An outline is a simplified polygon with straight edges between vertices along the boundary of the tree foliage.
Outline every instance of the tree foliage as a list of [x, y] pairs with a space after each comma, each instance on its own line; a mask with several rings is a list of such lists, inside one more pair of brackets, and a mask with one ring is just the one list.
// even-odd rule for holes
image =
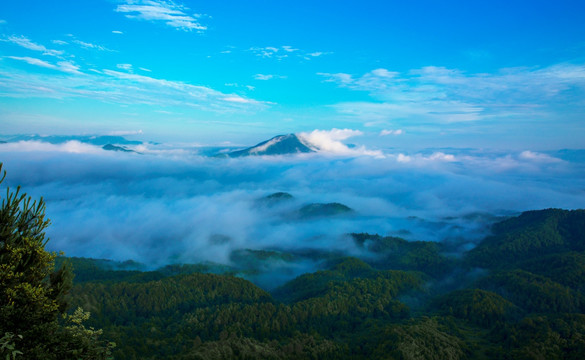
[[[2, 353], [14, 357], [19, 354], [28, 359], [105, 359], [108, 354], [108, 348], [103, 346], [95, 339], [86, 341], [85, 334], [77, 334], [61, 324], [61, 315], [65, 313], [68, 305], [68, 293], [71, 288], [73, 275], [70, 268], [66, 263], [55, 272], [54, 265], [56, 254], [45, 251], [47, 240], [45, 230], [50, 222], [45, 216], [45, 204], [42, 198], [34, 201], [17, 187], [16, 191], [6, 190], [6, 197], [2, 199], [0, 210], [0, 332], [4, 341]], [[1, 176], [0, 183], [5, 179], [6, 173]], [[91, 351], [94, 355], [86, 356]], [[0, 163], [0, 174], [3, 167]]]

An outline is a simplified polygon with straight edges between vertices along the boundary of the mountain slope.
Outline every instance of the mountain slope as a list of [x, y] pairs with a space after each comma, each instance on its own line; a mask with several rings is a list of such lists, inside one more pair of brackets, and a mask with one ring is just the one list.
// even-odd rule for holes
[[279, 135], [251, 147], [241, 150], [231, 152], [227, 154], [230, 157], [236, 157], [260, 155], [280, 155], [315, 152], [315, 150], [306, 145], [296, 134], [289, 134], [287, 135]]

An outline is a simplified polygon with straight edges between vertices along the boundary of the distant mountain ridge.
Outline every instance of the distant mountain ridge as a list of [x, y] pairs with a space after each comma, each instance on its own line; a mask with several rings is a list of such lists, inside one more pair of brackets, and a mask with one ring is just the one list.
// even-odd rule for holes
[[53, 144], [61, 144], [70, 141], [78, 141], [84, 143], [100, 146], [104, 146], [109, 144], [122, 145], [137, 145], [142, 144], [142, 141], [129, 140], [121, 136], [107, 135], [55, 135], [45, 136], [35, 134], [31, 135], [19, 135], [7, 137], [3, 140], [6, 142], [33, 141], [38, 141]]
[[124, 146], [119, 146], [111, 144], [106, 144], [101, 148], [107, 151], [123, 152], [130, 153], [135, 153], [137, 152], [129, 149], [128, 149]]
[[248, 148], [230, 152], [226, 154], [229, 157], [255, 156], [268, 155], [282, 155], [317, 152], [317, 151], [295, 134], [288, 134], [286, 135], [279, 135]]

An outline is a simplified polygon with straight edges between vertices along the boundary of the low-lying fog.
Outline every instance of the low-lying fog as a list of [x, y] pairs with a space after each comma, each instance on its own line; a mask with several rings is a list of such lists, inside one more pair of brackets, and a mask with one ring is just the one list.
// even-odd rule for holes
[[[398, 236], [411, 240], [449, 241], [460, 243], [460, 249], [469, 249], [487, 233], [489, 225], [500, 217], [526, 210], [556, 207], [572, 209], [585, 207], [585, 163], [572, 160], [569, 153], [546, 154], [529, 151], [508, 153], [473, 150], [445, 150], [406, 154], [392, 151], [372, 154], [314, 154], [276, 157], [218, 158], [197, 155], [197, 150], [150, 151], [145, 147], [144, 154], [109, 152], [95, 146], [74, 142], [58, 145], [22, 142], [17, 144], [0, 144], [0, 160], [8, 174], [4, 186], [22, 185], [24, 191], [36, 198], [43, 196], [47, 203], [47, 215], [51, 220], [49, 249], [63, 251], [69, 256], [89, 257], [122, 260], [132, 259], [155, 267], [170, 263], [192, 263], [204, 261], [232, 264], [232, 251], [239, 249], [323, 250], [340, 251], [359, 256], [359, 251], [346, 235], [355, 231]], [[332, 216], [312, 217], [299, 216], [299, 209], [309, 203], [342, 203], [355, 211]], [[261, 200], [276, 191], [292, 194], [292, 199]], [[310, 264], [296, 264], [295, 274], [310, 269]]]

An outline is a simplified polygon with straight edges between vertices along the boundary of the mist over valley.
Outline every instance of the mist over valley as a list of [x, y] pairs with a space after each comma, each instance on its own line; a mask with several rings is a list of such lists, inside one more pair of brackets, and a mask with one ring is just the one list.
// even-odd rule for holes
[[[301, 274], [322, 268], [330, 254], [373, 259], [377, 254], [357, 244], [350, 234], [366, 233], [403, 238], [409, 241], [428, 241], [444, 244], [444, 252], [456, 257], [471, 249], [489, 233], [493, 223], [527, 210], [560, 207], [569, 209], [582, 207], [585, 201], [584, 163], [571, 155], [579, 152], [488, 151], [476, 149], [430, 149], [412, 152], [349, 146], [339, 139], [339, 134], [353, 135], [351, 130], [314, 131], [321, 136], [312, 143], [300, 136], [277, 137], [244, 150], [209, 147], [186, 147], [127, 140], [121, 137], [10, 137], [0, 148], [5, 167], [10, 174], [8, 185], [22, 185], [31, 196], [43, 197], [47, 203], [47, 214], [51, 221], [49, 250], [64, 251], [68, 256], [139, 262], [144, 269], [154, 269], [173, 264], [217, 264], [231, 267], [262, 286], [274, 287]], [[282, 144], [280, 139], [310, 146], [313, 150], [307, 152]], [[263, 252], [261, 258], [244, 261], [241, 254]], [[239, 156], [218, 156], [232, 152]], [[259, 147], [270, 155], [257, 152]]]

